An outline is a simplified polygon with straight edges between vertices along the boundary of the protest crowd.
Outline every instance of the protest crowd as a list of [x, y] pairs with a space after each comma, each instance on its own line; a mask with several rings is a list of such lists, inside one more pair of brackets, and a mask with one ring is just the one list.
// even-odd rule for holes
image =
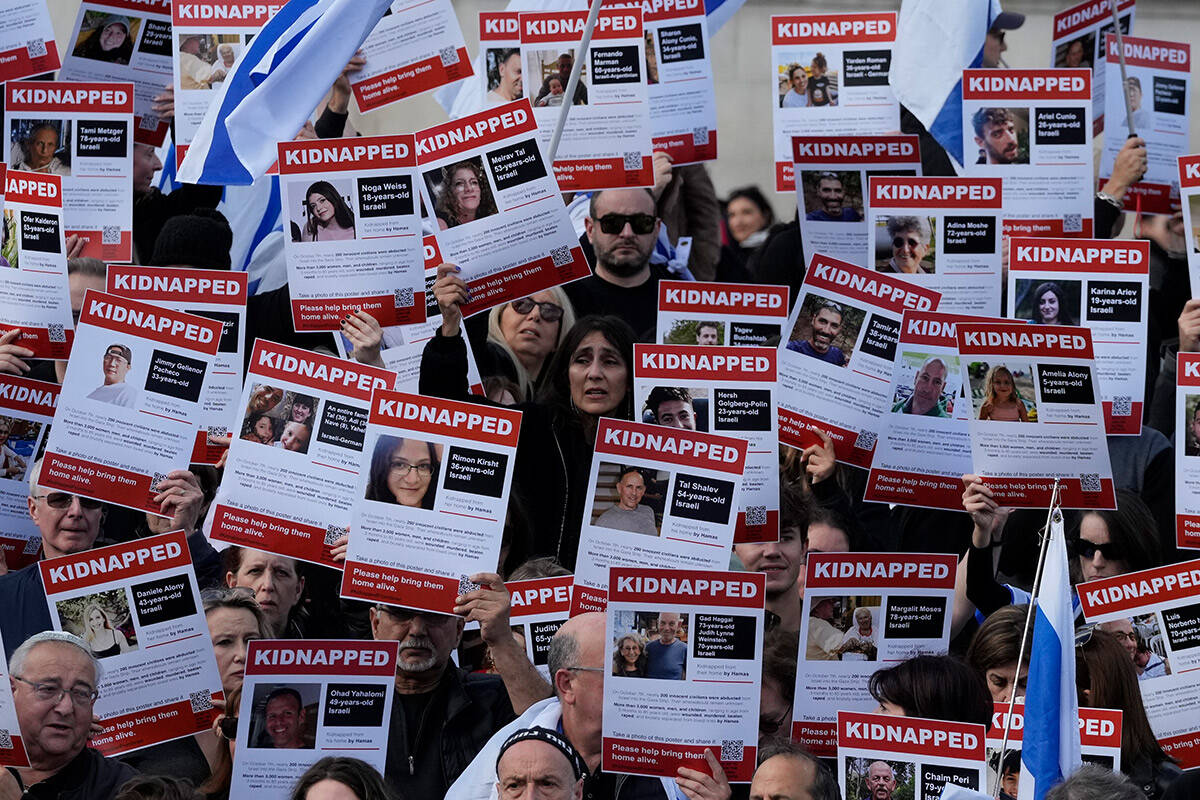
[[[1052, 62], [1008, 66], [1005, 40], [1028, 34], [1027, 18], [986, 3], [904, 0], [895, 10], [772, 17], [775, 187], [744, 186], [719, 197], [704, 163], [718, 158], [709, 37], [722, 4], [608, 3], [589, 19], [585, 4], [480, 15], [480, 54], [471, 62], [449, 0], [415, 3], [378, 0], [82, 0], [68, 47], [59, 52], [42, 0], [0, 0], [0, 80], [5, 81], [0, 374], [0, 800], [351, 800], [730, 800], [1001, 798], [1008, 800], [1181, 800], [1200, 797], [1200, 564], [1200, 346], [1200, 156], [1188, 155], [1189, 48], [1138, 38], [1132, 0], [1092, 0], [1056, 15]], [[436, 89], [450, 120], [427, 130], [360, 136], [351, 117]], [[948, 81], [901, 85], [918, 43], [904, 37], [937, 16], [964, 45]], [[722, 150], [761, 147], [768, 121], [721, 133]], [[795, 201], [794, 217], [776, 218], [771, 191]], [[288, 73], [292, 48], [308, 61]]]

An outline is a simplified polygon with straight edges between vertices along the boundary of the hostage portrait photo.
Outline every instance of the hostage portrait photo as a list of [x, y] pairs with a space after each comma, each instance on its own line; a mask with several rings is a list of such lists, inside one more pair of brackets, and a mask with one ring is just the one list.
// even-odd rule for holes
[[809, 292], [799, 301], [802, 307], [785, 346], [788, 351], [797, 352], [840, 367], [845, 367], [851, 358], [866, 316], [865, 310], [840, 302], [836, 302], [817, 294]]
[[248, 741], [250, 747], [265, 749], [297, 749], [310, 750], [314, 748], [318, 729], [322, 685], [318, 683], [295, 683], [291, 684], [260, 684], [255, 686]]
[[371, 458], [365, 499], [385, 503], [429, 510], [434, 508], [443, 458], [443, 445], [411, 437], [400, 437], [392, 435], [380, 435], [375, 443]]
[[99, 10], [89, 10], [84, 13], [78, 36], [72, 48], [72, 54], [77, 57], [123, 65], [128, 65], [132, 56], [134, 44], [143, 20], [135, 16], [111, 13]]
[[435, 215], [439, 230], [447, 230], [498, 214], [491, 181], [483, 165], [481, 156], [473, 156], [457, 162], [427, 171], [422, 175], [429, 195], [433, 200]]
[[10, 169], [64, 176], [71, 176], [72, 132], [72, 122], [68, 120], [45, 119], [41, 120], [13, 119], [10, 124]]
[[94, 656], [101, 659], [115, 656], [138, 649], [138, 639], [125, 589], [119, 588], [62, 600], [56, 603], [56, 610], [62, 629], [78, 636], [88, 644]]
[[287, 186], [288, 208], [284, 211], [290, 226], [291, 242], [345, 241], [355, 239], [355, 180], [351, 177], [340, 177], [327, 180], [302, 179], [290, 181]]
[[616, 677], [629, 677], [668, 680], [686, 680], [689, 646], [689, 614], [665, 610], [646, 610], [616, 612], [614, 621], [616, 631], [611, 652], [611, 674]]
[[607, 462], [601, 462], [598, 469], [590, 521], [592, 525], [651, 536], [660, 536], [666, 494], [670, 479], [670, 472]]
[[181, 90], [208, 90], [220, 87], [226, 78], [232, 72], [235, 62], [243, 49], [240, 34], [212, 34], [186, 33], [177, 35], [177, 61]]
[[876, 661], [878, 657], [878, 645], [883, 637], [882, 598], [878, 596], [830, 596], [821, 595], [811, 598], [805, 659], [811, 661]]
[[927, 216], [897, 215], [875, 217], [874, 233], [875, 271], [884, 273], [913, 275], [936, 273], [936, 218]]

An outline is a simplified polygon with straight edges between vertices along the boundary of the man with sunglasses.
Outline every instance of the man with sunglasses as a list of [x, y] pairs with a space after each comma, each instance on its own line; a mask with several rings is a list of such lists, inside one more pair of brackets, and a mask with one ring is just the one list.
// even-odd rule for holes
[[568, 284], [564, 288], [578, 316], [590, 314], [613, 314], [625, 320], [639, 338], [649, 341], [657, 320], [657, 284], [668, 275], [664, 268], [649, 262], [658, 238], [660, 224], [652, 192], [645, 189], [619, 189], [597, 192], [590, 198], [589, 215], [585, 220], [585, 232], [595, 252], [594, 275]]
[[31, 767], [0, 772], [0, 798], [10, 796], [87, 798], [91, 800], [111, 800], [125, 782], [135, 774], [133, 767], [107, 758], [86, 746], [92, 723], [98, 673], [97, 661], [84, 641], [68, 633], [47, 631], [30, 638], [19, 647], [10, 660], [10, 683], [21, 735], [30, 760]]

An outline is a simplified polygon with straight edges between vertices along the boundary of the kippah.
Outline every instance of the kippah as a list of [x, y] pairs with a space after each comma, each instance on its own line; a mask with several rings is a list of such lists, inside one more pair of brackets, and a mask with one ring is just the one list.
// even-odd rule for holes
[[518, 730], [508, 737], [501, 746], [497, 758], [497, 772], [500, 760], [510, 747], [520, 742], [528, 740], [535, 740], [542, 741], [556, 748], [565, 756], [572, 766], [576, 780], [587, 775], [586, 765], [575, 749], [565, 737], [544, 727], [537, 726]]

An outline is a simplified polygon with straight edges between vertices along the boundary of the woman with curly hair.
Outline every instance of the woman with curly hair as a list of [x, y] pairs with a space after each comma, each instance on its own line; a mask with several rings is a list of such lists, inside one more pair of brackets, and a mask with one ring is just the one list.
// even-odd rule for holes
[[627, 634], [619, 639], [613, 654], [612, 674], [616, 676], [633, 677], [645, 677], [647, 659], [644, 646], [639, 637], [633, 634]]
[[472, 161], [462, 161], [442, 168], [442, 189], [435, 209], [440, 230], [444, 230], [495, 214], [497, 208], [489, 186], [478, 165]]

